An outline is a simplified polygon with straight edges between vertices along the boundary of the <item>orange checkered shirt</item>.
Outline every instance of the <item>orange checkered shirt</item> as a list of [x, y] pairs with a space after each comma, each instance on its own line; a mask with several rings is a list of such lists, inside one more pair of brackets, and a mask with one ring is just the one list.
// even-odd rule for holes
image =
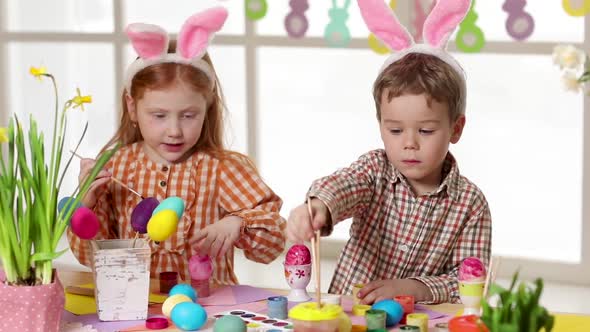
[[[284, 235], [285, 221], [279, 214], [282, 201], [262, 180], [255, 169], [236, 158], [220, 160], [204, 153], [196, 152], [184, 162], [170, 165], [156, 163], [150, 160], [141, 147], [141, 143], [135, 143], [118, 150], [106, 167], [113, 176], [137, 191], [145, 197], [154, 197], [161, 201], [168, 197], [175, 196], [182, 198], [185, 202], [185, 211], [178, 225], [177, 231], [168, 239], [158, 244], [150, 241], [152, 253], [151, 260], [151, 272], [153, 277], [164, 271], [177, 271], [183, 280], [190, 280], [188, 261], [192, 253], [189, 244], [191, 237], [195, 237], [199, 230], [229, 215], [240, 216], [245, 222], [239, 239], [234, 246], [243, 249], [246, 257], [257, 262], [268, 263], [274, 260], [284, 249], [285, 239]], [[130, 216], [141, 198], [111, 180], [99, 197], [94, 210], [102, 224], [96, 239], [135, 238], [135, 233], [130, 222]], [[234, 270], [234, 252], [230, 249], [224, 256], [214, 259], [212, 281], [216, 284], [234, 284], [238, 283]], [[81, 239], [68, 230], [68, 237], [72, 251], [81, 263], [91, 267], [91, 249], [89, 241]]]

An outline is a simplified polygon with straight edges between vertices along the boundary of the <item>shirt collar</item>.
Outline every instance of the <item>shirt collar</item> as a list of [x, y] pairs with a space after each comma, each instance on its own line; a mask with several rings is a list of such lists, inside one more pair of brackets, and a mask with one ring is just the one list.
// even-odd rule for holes
[[[444, 178], [441, 184], [431, 195], [435, 195], [445, 191], [453, 200], [458, 201], [460, 196], [459, 185], [460, 174], [456, 160], [452, 154], [449, 151], [443, 163], [442, 173]], [[387, 160], [388, 166], [386, 172], [386, 178], [392, 183], [400, 182], [409, 188], [409, 185], [401, 172], [393, 167], [394, 166]]]

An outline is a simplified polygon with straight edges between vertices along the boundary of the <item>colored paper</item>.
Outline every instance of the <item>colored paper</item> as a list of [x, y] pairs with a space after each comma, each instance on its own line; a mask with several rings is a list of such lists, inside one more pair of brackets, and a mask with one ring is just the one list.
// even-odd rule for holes
[[212, 291], [210, 296], [205, 298], [200, 298], [196, 301], [203, 306], [208, 306], [212, 305], [217, 306], [224, 306], [244, 304], [258, 301], [265, 300], [269, 297], [278, 295], [276, 293], [260, 288], [244, 285], [234, 285], [232, 286], [226, 286], [215, 289]]
[[552, 332], [587, 332], [590, 328], [590, 316], [588, 315], [562, 314], [554, 314], [555, 318], [555, 324]]
[[136, 326], [141, 325], [145, 326], [145, 320], [124, 321], [104, 322], [99, 320], [97, 314], [76, 315], [64, 310], [62, 316], [62, 322], [76, 323], [80, 323], [84, 325], [90, 325], [99, 332], [106, 332], [121, 331], [128, 328]]
[[[77, 315], [84, 315], [94, 313], [96, 313], [96, 304], [95, 300], [93, 296], [89, 296], [73, 294], [66, 292], [65, 293], [66, 300], [65, 305], [65, 309], [70, 312]], [[149, 298], [149, 303], [155, 303], [159, 304], [163, 303], [166, 299], [168, 295], [165, 295], [150, 293]], [[89, 283], [89, 284], [78, 285], [77, 287], [92, 289], [95, 288], [93, 284]]]

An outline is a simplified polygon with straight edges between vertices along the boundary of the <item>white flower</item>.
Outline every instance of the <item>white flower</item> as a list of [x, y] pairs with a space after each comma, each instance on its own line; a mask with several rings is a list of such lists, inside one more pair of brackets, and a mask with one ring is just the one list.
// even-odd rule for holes
[[584, 64], [585, 60], [585, 53], [572, 45], [558, 45], [554, 47], [553, 54], [553, 60], [554, 64], [559, 65], [561, 69], [565, 68], [577, 70]]
[[578, 79], [577, 75], [573, 72], [569, 71], [566, 71], [562, 77], [562, 81], [564, 85], [564, 87], [566, 91], [577, 92], [581, 89], [582, 84]]

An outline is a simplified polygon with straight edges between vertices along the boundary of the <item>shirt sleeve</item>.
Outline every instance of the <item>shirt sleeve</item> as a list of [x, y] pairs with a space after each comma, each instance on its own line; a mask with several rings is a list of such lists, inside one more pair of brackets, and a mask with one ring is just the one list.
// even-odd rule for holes
[[254, 261], [264, 263], [270, 263], [282, 253], [285, 245], [284, 230], [286, 226], [285, 221], [279, 214], [282, 204], [282, 200], [265, 184], [254, 168], [245, 161], [233, 156], [220, 164], [220, 205], [229, 215], [240, 216], [243, 220], [243, 225], [240, 237], [235, 246], [243, 250], [247, 258]]
[[99, 221], [100, 226], [97, 235], [91, 240], [86, 240], [80, 238], [72, 232], [70, 227], [68, 227], [67, 234], [70, 247], [74, 255], [80, 263], [88, 267], [92, 267], [92, 250], [91, 241], [94, 240], [111, 239], [118, 238], [117, 232], [114, 225], [115, 221], [114, 212], [112, 208], [111, 181], [99, 195], [95, 206], [92, 210], [96, 215]]
[[373, 195], [373, 190], [375, 175], [378, 170], [382, 168], [379, 156], [381, 152], [377, 151], [372, 151], [362, 156], [348, 167], [340, 169], [332, 174], [314, 181], [308, 192], [308, 197], [314, 197], [320, 199], [327, 207], [330, 212], [332, 223], [324, 227], [320, 233], [325, 236], [330, 234], [335, 224], [351, 217], [361, 215], [369, 205]]
[[491, 247], [491, 214], [487, 202], [484, 201], [483, 205], [467, 222], [461, 234], [458, 239], [445, 273], [437, 276], [423, 276], [409, 278], [423, 282], [430, 290], [433, 296], [433, 300], [429, 302], [422, 302], [426, 304], [434, 304], [446, 302], [456, 303], [460, 303], [457, 275], [460, 264], [465, 258], [472, 257], [476, 257], [480, 259], [486, 268], [487, 268], [490, 257]]

